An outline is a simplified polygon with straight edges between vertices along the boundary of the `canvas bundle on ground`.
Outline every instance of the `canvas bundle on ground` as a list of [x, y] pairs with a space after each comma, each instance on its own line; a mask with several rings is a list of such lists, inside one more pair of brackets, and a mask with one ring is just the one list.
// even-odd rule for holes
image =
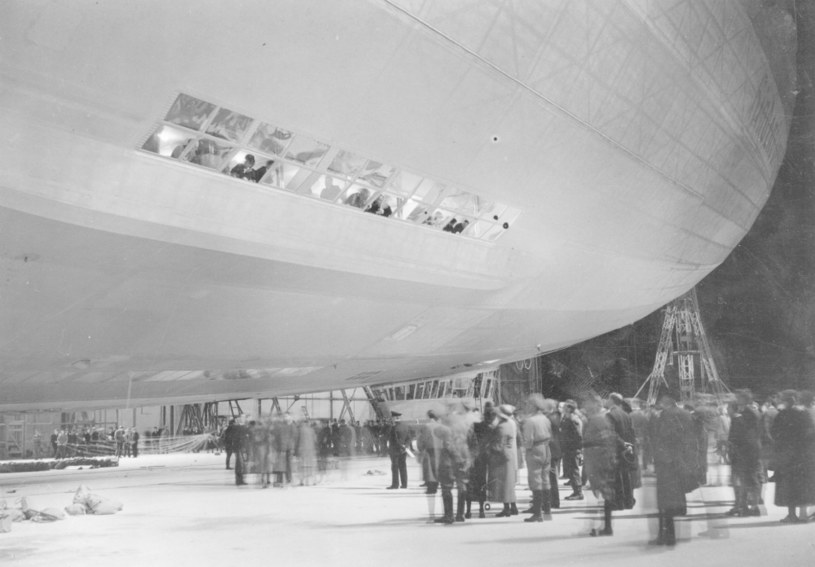
[[114, 514], [122, 509], [123, 505], [119, 502], [112, 499], [106, 498], [91, 492], [89, 488], [84, 485], [80, 485], [75, 494], [73, 500], [74, 504], [79, 504], [84, 506], [87, 514], [104, 515]]

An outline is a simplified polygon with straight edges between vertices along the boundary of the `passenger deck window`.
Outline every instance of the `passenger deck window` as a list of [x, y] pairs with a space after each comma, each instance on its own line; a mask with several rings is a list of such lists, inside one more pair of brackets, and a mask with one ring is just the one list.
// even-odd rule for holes
[[432, 214], [425, 218], [422, 224], [433, 227], [444, 227], [452, 217], [452, 216], [449, 212], [438, 209], [435, 209]]
[[169, 157], [177, 159], [183, 155], [188, 146], [192, 143], [195, 138], [188, 131], [165, 125], [158, 128], [148, 139], [141, 148], [165, 157]]
[[452, 188], [449, 188], [440, 204], [440, 206], [446, 209], [473, 216], [477, 215], [480, 209], [478, 197], [470, 193]]
[[320, 175], [316, 181], [312, 184], [311, 191], [312, 195], [328, 201], [336, 201], [346, 187], [348, 182], [344, 179], [329, 175]]
[[190, 162], [211, 169], [220, 169], [225, 159], [231, 152], [234, 148], [230, 145], [218, 142], [205, 138], [198, 138], [185, 154], [185, 159]]
[[395, 168], [369, 159], [359, 175], [359, 179], [364, 181], [378, 188], [383, 188], [390, 177], [394, 174]]
[[407, 198], [411, 196], [418, 186], [423, 180], [420, 176], [404, 171], [398, 171], [390, 179], [387, 186], [390, 191]]
[[238, 142], [242, 139], [252, 122], [251, 118], [223, 108], [221, 108], [206, 130], [207, 134], [234, 142]]
[[396, 218], [407, 220], [414, 222], [422, 222], [427, 216], [427, 208], [414, 199], [407, 199], [404, 203], [397, 211]]
[[343, 203], [350, 206], [361, 209], [365, 209], [371, 199], [371, 191], [367, 188], [354, 184], [348, 189], [343, 198]]
[[179, 94], [161, 122], [142, 145], [142, 150], [170, 159], [194, 165], [250, 182], [357, 208], [367, 213], [399, 219], [450, 233], [486, 240], [495, 240], [520, 216], [520, 210], [486, 200], [471, 192], [439, 182], [319, 141], [306, 135], [296, 133], [186, 94]]
[[181, 93], [176, 99], [166, 116], [165, 120], [181, 126], [195, 130], [201, 130], [203, 126], [216, 108], [215, 105]]
[[265, 123], [261, 123], [253, 135], [248, 145], [254, 149], [266, 153], [281, 156], [288, 145], [292, 138], [292, 133], [290, 132]]
[[412, 197], [428, 205], [435, 205], [445, 187], [444, 185], [430, 179], [424, 179], [420, 185], [416, 189]]
[[306, 136], [296, 135], [287, 150], [285, 157], [303, 164], [316, 165], [328, 150], [329, 146]]
[[332, 172], [343, 175], [347, 177], [356, 177], [357, 173], [365, 166], [367, 160], [350, 152], [340, 150], [327, 168]]

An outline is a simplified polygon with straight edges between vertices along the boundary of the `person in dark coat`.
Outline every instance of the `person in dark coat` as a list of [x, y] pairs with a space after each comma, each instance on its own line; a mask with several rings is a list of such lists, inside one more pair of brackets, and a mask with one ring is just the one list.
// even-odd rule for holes
[[631, 408], [619, 393], [613, 393], [609, 396], [607, 416], [611, 423], [616, 435], [616, 447], [617, 453], [615, 477], [615, 489], [618, 499], [614, 504], [617, 510], [634, 508], [635, 500], [633, 494], [633, 489], [638, 487], [632, 474], [637, 472], [638, 468], [637, 458], [634, 449], [636, 442], [636, 437], [629, 414]]
[[471, 503], [476, 500], [479, 504], [479, 518], [485, 518], [485, 503], [487, 499], [487, 492], [491, 442], [493, 435], [492, 425], [496, 418], [494, 406], [490, 400], [484, 403], [483, 415], [480, 420], [476, 420], [473, 427], [474, 446], [472, 451], [473, 463], [470, 472], [470, 478], [468, 484], [468, 495], [465, 518], [471, 518]]
[[235, 419], [230, 419], [228, 425], [223, 434], [223, 443], [226, 455], [226, 470], [231, 470], [230, 464], [231, 458], [235, 450], [235, 436], [237, 427]]
[[587, 420], [585, 426], [583, 436], [583, 448], [585, 461], [584, 470], [593, 493], [598, 498], [603, 500], [604, 518], [604, 527], [600, 529], [591, 529], [590, 536], [613, 536], [612, 521], [612, 511], [617, 508], [620, 501], [616, 482], [617, 460], [617, 437], [613, 427], [603, 407], [601, 399], [595, 395], [589, 395], [583, 403]]
[[575, 416], [576, 405], [573, 401], [569, 400], [563, 404], [563, 413], [560, 425], [560, 440], [563, 457], [563, 472], [573, 490], [572, 494], [564, 500], [583, 500], [582, 485], [579, 464], [582, 448], [582, 436], [583, 424], [579, 417]]
[[552, 409], [545, 414], [552, 424], [552, 437], [549, 444], [551, 455], [551, 465], [549, 473], [550, 479], [550, 503], [552, 509], [560, 509], [560, 500], [558, 486], [558, 473], [563, 455], [560, 438], [560, 424], [562, 419], [562, 415], [558, 410], [558, 406], [557, 402], [553, 400], [555, 405], [549, 407]]
[[730, 431], [728, 440], [732, 474], [735, 496], [735, 506], [726, 513], [732, 516], [760, 516], [758, 505], [761, 487], [760, 440], [760, 417], [753, 403], [752, 394], [749, 390], [738, 390], [736, 394], [736, 403], [732, 410]]
[[387, 489], [407, 488], [408, 479], [407, 476], [407, 451], [409, 440], [408, 430], [400, 421], [401, 413], [395, 411], [391, 413], [393, 420], [388, 429], [388, 438], [387, 436], [388, 451], [391, 462], [392, 483]]
[[687, 514], [686, 494], [698, 486], [697, 438], [695, 425], [691, 414], [686, 410], [678, 407], [676, 394], [668, 390], [660, 394], [659, 403], [661, 411], [654, 424], [652, 431], [652, 445], [657, 481], [657, 504], [659, 516], [659, 529], [657, 539], [652, 544], [673, 546], [676, 542], [674, 517]]
[[[465, 503], [471, 458], [469, 451], [468, 436], [470, 425], [468, 415], [459, 408], [451, 407], [443, 419], [433, 431], [433, 435], [439, 440], [438, 461], [438, 480], [441, 488], [444, 514], [441, 518], [435, 520], [436, 523], [452, 524], [454, 522], [464, 522]], [[457, 504], [455, 518], [453, 514], [453, 488], [457, 489]]]
[[246, 485], [244, 475], [248, 473], [249, 454], [251, 450], [251, 446], [250, 433], [248, 427], [244, 425], [236, 423], [233, 436], [233, 448], [235, 456], [235, 482], [237, 486]]
[[[809, 412], [798, 405], [798, 393], [793, 390], [787, 390], [781, 393], [781, 399], [784, 407], [773, 420], [771, 432], [775, 450], [775, 505], [788, 507], [788, 514], [781, 522], [788, 523], [807, 522], [806, 506], [813, 504], [813, 485], [815, 485], [815, 472], [812, 465], [812, 446], [815, 441], [815, 425], [810, 417]], [[801, 514], [796, 514], [796, 507], [801, 508]]]

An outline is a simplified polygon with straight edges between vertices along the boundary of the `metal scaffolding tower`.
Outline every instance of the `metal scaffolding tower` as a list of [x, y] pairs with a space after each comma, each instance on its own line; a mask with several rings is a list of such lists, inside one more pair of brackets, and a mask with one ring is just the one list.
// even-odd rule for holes
[[[677, 367], [681, 402], [686, 402], [694, 399], [698, 391], [712, 394], [718, 405], [722, 405], [724, 395], [730, 391], [720, 378], [713, 358], [708, 339], [701, 321], [695, 288], [668, 304], [665, 312], [658, 349], [652, 372], [634, 396], [638, 397], [643, 390], [648, 387], [647, 404], [655, 404], [660, 385], [668, 385], [665, 376], [666, 364], [672, 364], [675, 356]], [[699, 371], [699, 380], [695, 379], [697, 367]]]

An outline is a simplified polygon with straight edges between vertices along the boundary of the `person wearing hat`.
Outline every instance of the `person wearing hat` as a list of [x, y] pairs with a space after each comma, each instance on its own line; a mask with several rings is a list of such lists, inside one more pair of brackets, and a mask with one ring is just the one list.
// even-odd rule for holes
[[583, 433], [584, 469], [593, 493], [598, 498], [603, 499], [604, 519], [604, 527], [600, 529], [591, 529], [590, 536], [613, 536], [612, 521], [612, 511], [619, 508], [617, 504], [619, 499], [615, 484], [617, 467], [617, 458], [616, 435], [603, 407], [602, 400], [595, 394], [589, 394], [583, 403], [587, 419]]
[[428, 501], [428, 513], [431, 520], [434, 519], [436, 495], [438, 487], [438, 458], [441, 442], [434, 434], [435, 429], [439, 426], [439, 415], [435, 409], [429, 409], [427, 413], [428, 420], [422, 426], [418, 433], [417, 444], [418, 455], [422, 466], [422, 473]]
[[495, 517], [506, 517], [518, 514], [515, 489], [518, 467], [518, 459], [516, 439], [517, 435], [517, 426], [513, 416], [515, 408], [507, 403], [499, 406], [497, 413], [498, 421], [495, 431], [495, 448], [493, 454], [493, 467], [495, 483], [492, 487], [493, 491], [493, 499], [503, 502], [503, 510]]
[[753, 403], [752, 393], [746, 389], [736, 391], [736, 405], [734, 413], [731, 417], [731, 426], [728, 439], [729, 443], [731, 463], [731, 472], [735, 495], [735, 506], [726, 513], [732, 516], [760, 516], [758, 505], [760, 499], [761, 485], [760, 440], [760, 417]]
[[391, 461], [392, 483], [387, 489], [407, 488], [407, 450], [409, 439], [407, 428], [400, 422], [401, 412], [391, 411], [391, 415], [392, 421], [388, 430], [387, 440], [389, 456]]
[[[815, 472], [812, 465], [812, 443], [815, 438], [815, 427], [806, 408], [799, 405], [800, 395], [794, 390], [785, 390], [780, 394], [783, 407], [774, 420], [770, 431], [776, 447], [776, 487], [774, 501], [776, 506], [787, 507], [788, 515], [780, 521], [786, 523], [807, 522], [807, 506], [814, 503], [813, 492], [815, 485]], [[796, 514], [796, 507], [801, 512]]]
[[523, 422], [523, 441], [526, 454], [529, 487], [532, 492], [532, 506], [528, 511], [533, 514], [524, 522], [540, 522], [552, 519], [550, 492], [552, 488], [550, 479], [551, 461], [550, 443], [552, 436], [552, 424], [545, 414], [553, 412], [556, 406], [554, 401], [544, 399], [542, 395], [534, 393], [529, 396], [528, 405], [529, 415]]
[[495, 432], [492, 428], [493, 423], [496, 419], [493, 401], [487, 400], [484, 404], [483, 415], [473, 423], [473, 446], [471, 450], [473, 459], [473, 463], [470, 469], [470, 476], [468, 480], [468, 492], [466, 506], [465, 518], [471, 518], [471, 505], [473, 501], [477, 501], [479, 505], [479, 518], [485, 518], [485, 505], [487, 498], [488, 475], [490, 459], [490, 445]]
[[629, 415], [631, 407], [618, 392], [609, 395], [607, 417], [611, 421], [616, 437], [617, 454], [616, 490], [621, 497], [617, 507], [621, 509], [630, 509], [634, 507], [635, 501], [633, 494], [633, 489], [639, 487], [636, 483], [638, 471], [638, 461], [635, 451], [636, 438], [631, 419]]
[[651, 544], [673, 546], [676, 542], [674, 518], [687, 513], [686, 502], [686, 494], [697, 487], [696, 437], [691, 413], [677, 405], [678, 395], [674, 392], [666, 388], [660, 394], [658, 401], [661, 411], [654, 424], [652, 436], [657, 489], [657, 501], [659, 524], [657, 537]]
[[582, 439], [583, 423], [575, 413], [576, 407], [575, 401], [567, 400], [563, 405], [563, 415], [560, 425], [561, 446], [563, 454], [563, 468], [564, 476], [568, 479], [568, 483], [572, 488], [572, 494], [566, 497], [565, 500], [584, 500], [580, 475], [579, 461], [582, 448]]

